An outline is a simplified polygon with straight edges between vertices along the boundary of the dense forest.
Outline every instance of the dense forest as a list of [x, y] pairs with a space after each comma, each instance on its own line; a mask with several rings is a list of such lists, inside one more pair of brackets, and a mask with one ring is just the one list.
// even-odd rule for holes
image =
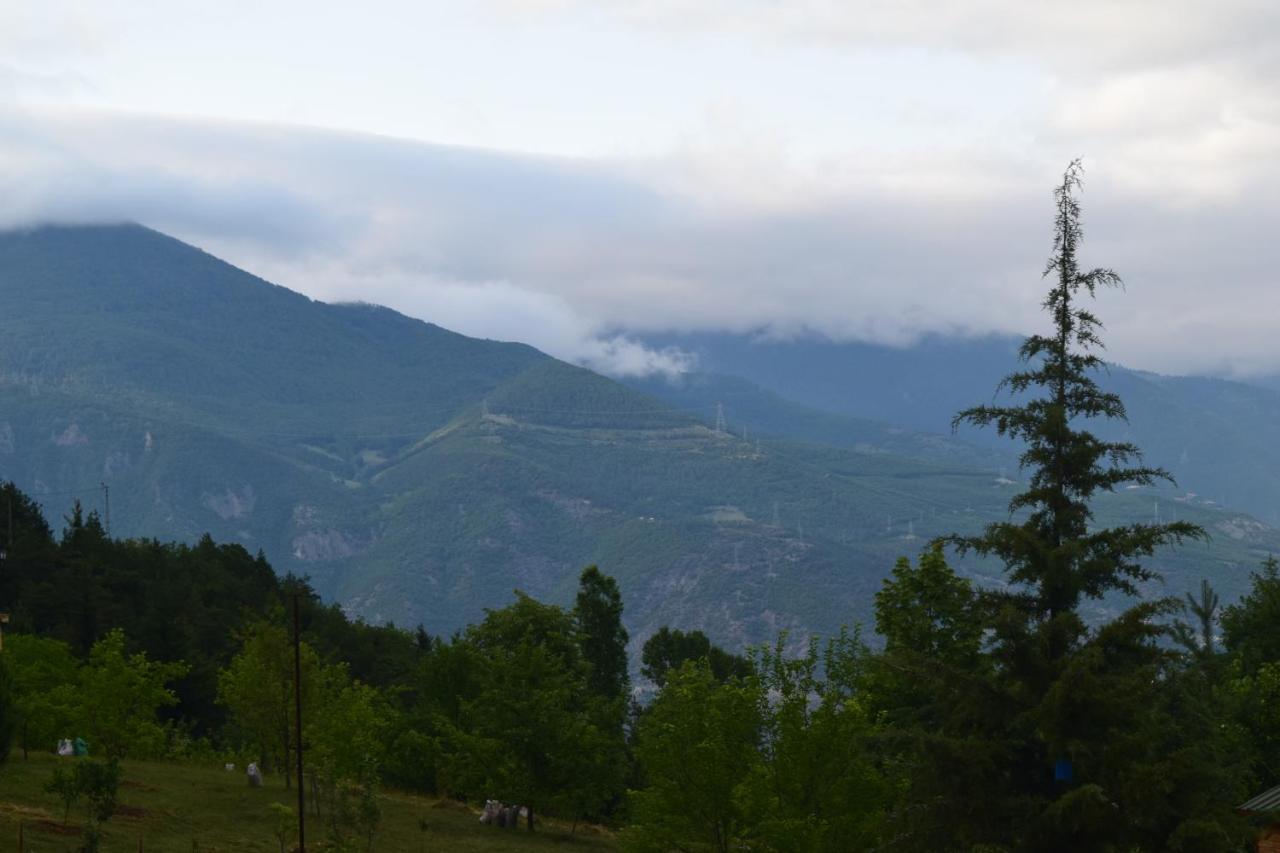
[[[1054, 331], [1026, 339], [1020, 367], [1006, 379], [1012, 402], [964, 410], [956, 421], [992, 428], [1020, 444], [1027, 481], [1006, 518], [977, 533], [940, 539], [893, 566], [874, 598], [874, 634], [854, 626], [829, 639], [788, 637], [746, 651], [718, 649], [703, 634], [665, 627], [648, 639], [633, 683], [619, 587], [603, 568], [584, 568], [572, 608], [546, 604], [517, 591], [511, 603], [452, 636], [353, 621], [315, 595], [304, 578], [276, 576], [264, 558], [206, 537], [194, 546], [109, 538], [96, 514], [73, 507], [57, 537], [37, 504], [9, 483], [0, 492], [6, 537], [0, 597], [10, 613], [0, 663], [0, 756], [12, 761], [71, 737], [85, 740], [93, 768], [129, 758], [255, 762], [267, 773], [286, 774], [304, 748], [312, 806], [331, 837], [376, 849], [380, 788], [422, 791], [478, 805], [489, 798], [522, 805], [530, 832], [541, 815], [613, 825], [626, 849], [637, 851], [1229, 851], [1250, 849], [1260, 818], [1236, 810], [1247, 798], [1280, 780], [1280, 562], [1259, 565], [1245, 597], [1223, 607], [1209, 580], [1187, 600], [1136, 598], [1137, 586], [1154, 579], [1143, 559], [1206, 533], [1188, 521], [1102, 527], [1089, 509], [1097, 494], [1170, 478], [1143, 463], [1137, 446], [1096, 437], [1089, 422], [1124, 418], [1124, 402], [1095, 384], [1100, 323], [1084, 305], [1096, 289], [1120, 283], [1111, 269], [1080, 269], [1079, 170], [1073, 165], [1059, 188], [1046, 308]], [[992, 557], [1006, 567], [1004, 586], [979, 589], [948, 565], [948, 551]], [[294, 737], [294, 660], [289, 609], [300, 606], [303, 738]], [[1087, 601], [1111, 602], [1102, 621], [1081, 616]]]

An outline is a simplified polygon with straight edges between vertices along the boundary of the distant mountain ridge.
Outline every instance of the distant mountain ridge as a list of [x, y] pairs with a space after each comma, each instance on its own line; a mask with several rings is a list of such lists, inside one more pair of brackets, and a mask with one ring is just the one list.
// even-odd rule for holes
[[[965, 428], [952, 437], [949, 423], [957, 410], [994, 400], [997, 383], [1014, 367], [1020, 339], [1000, 336], [970, 339], [927, 337], [914, 346], [902, 348], [862, 343], [839, 343], [820, 339], [774, 340], [755, 336], [714, 333], [651, 337], [652, 345], [675, 346], [697, 355], [699, 371], [738, 378], [789, 402], [810, 408], [813, 414], [875, 421], [950, 439], [958, 444], [988, 449], [1011, 460], [1017, 449], [993, 432]], [[1260, 385], [1208, 378], [1167, 376], [1114, 366], [1098, 375], [1103, 386], [1120, 394], [1128, 410], [1129, 424], [1099, 423], [1091, 426], [1104, 436], [1132, 440], [1143, 449], [1149, 462], [1172, 471], [1182, 490], [1217, 504], [1244, 510], [1272, 524], [1280, 524], [1280, 444], [1273, 440], [1280, 417], [1280, 392]], [[695, 400], [689, 389], [703, 380], [693, 377], [676, 383], [642, 383], [644, 390], [687, 404]], [[781, 429], [777, 434], [800, 438], [812, 434], [812, 416], [803, 430]], [[732, 397], [724, 397], [728, 413], [733, 418]], [[739, 421], [755, 414], [738, 411]]]
[[[732, 406], [724, 429], [685, 400], [661, 400], [657, 386], [637, 390], [521, 345], [471, 339], [375, 306], [327, 305], [269, 284], [192, 247], [139, 226], [46, 228], [0, 234], [0, 476], [32, 492], [55, 518], [76, 497], [105, 512], [103, 482], [110, 487], [111, 526], [115, 534], [192, 540], [205, 532], [265, 552], [277, 570], [310, 575], [321, 593], [367, 618], [449, 632], [508, 602], [513, 587], [550, 600], [569, 602], [580, 568], [594, 562], [619, 579], [635, 644], [662, 624], [700, 628], [732, 647], [772, 639], [779, 630], [830, 632], [868, 617], [872, 594], [898, 555], [918, 551], [933, 535], [970, 529], [1002, 514], [1016, 483], [985, 461], [987, 451], [890, 424], [827, 417], [737, 384], [764, 417], [810, 430], [798, 442], [779, 430], [741, 432]], [[1209, 549], [1160, 555], [1172, 591], [1190, 588], [1211, 572], [1228, 598], [1280, 537], [1253, 519], [1155, 493], [1121, 495], [1099, 507], [1102, 520], [1144, 517], [1153, 499], [1222, 533]], [[998, 583], [993, 568], [975, 564], [965, 569]]]

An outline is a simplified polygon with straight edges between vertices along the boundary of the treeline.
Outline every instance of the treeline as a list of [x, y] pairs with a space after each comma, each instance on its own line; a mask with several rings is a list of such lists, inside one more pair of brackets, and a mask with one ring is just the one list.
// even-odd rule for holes
[[[1237, 850], [1255, 831], [1233, 808], [1276, 777], [1280, 747], [1280, 564], [1271, 559], [1255, 574], [1250, 595], [1224, 609], [1208, 585], [1168, 620], [1118, 620], [1094, 632], [1048, 695], [1022, 695], [1009, 680], [1016, 660], [992, 633], [1006, 603], [957, 576], [937, 547], [897, 564], [875, 599], [877, 649], [854, 632], [797, 646], [786, 637], [741, 657], [718, 648], [700, 633], [662, 628], [643, 645], [641, 675], [652, 688], [645, 702], [636, 701], [627, 665], [623, 604], [614, 580], [593, 567], [583, 571], [573, 608], [560, 608], [523, 596], [452, 638], [352, 622], [294, 578], [276, 579], [266, 562], [236, 545], [178, 545], [108, 539], [95, 518], [73, 510], [56, 540], [34, 501], [6, 483], [0, 501], [15, 506], [14, 544], [7, 549], [0, 587], [13, 612], [0, 665], [0, 748], [49, 751], [60, 738], [82, 736], [95, 757], [257, 762], [268, 773], [287, 774], [293, 751], [293, 652], [286, 604], [301, 595], [305, 746], [312, 806], [334, 835], [373, 839], [379, 818], [377, 791], [385, 785], [479, 803], [490, 797], [528, 806], [534, 814], [612, 823], [630, 850], [977, 850], [987, 838], [1007, 841], [984, 849], [1030, 849], [1017, 841], [1035, 827], [1035, 849], [1109, 849], [1081, 844], [1089, 834], [1139, 850]], [[1078, 736], [1056, 748], [1044, 744], [1044, 732], [1069, 720]], [[1085, 800], [1068, 812], [1047, 807], [1072, 791]]]
[[[526, 806], [533, 818], [544, 813], [572, 819], [620, 823], [626, 816], [627, 789], [641, 776], [628, 735], [637, 712], [631, 690], [620, 594], [614, 580], [593, 567], [583, 570], [574, 607], [561, 609], [516, 593], [514, 603], [451, 637], [351, 621], [335, 606], [324, 606], [302, 578], [277, 578], [263, 556], [205, 538], [195, 545], [109, 539], [96, 515], [74, 506], [56, 537], [37, 502], [8, 482], [0, 486], [0, 507], [14, 519], [0, 574], [0, 599], [11, 611], [0, 662], [0, 752], [50, 751], [63, 738], [83, 738], [93, 757], [252, 762], [293, 784], [294, 724], [294, 661], [289, 610], [296, 595], [300, 606], [304, 747], [312, 805], [336, 835], [368, 835], [378, 824], [377, 790], [385, 785], [477, 802], [492, 797]], [[645, 647], [645, 671], [658, 681], [690, 659], [710, 660], [721, 677], [746, 677], [747, 661], [716, 648], [701, 633], [663, 630]]]

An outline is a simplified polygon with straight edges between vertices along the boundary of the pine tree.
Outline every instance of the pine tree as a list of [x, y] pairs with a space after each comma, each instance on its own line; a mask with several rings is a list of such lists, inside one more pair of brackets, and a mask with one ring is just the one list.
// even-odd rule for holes
[[[1057, 188], [1053, 251], [1044, 273], [1053, 283], [1043, 304], [1053, 323], [1053, 334], [1029, 336], [1020, 349], [1021, 368], [1004, 379], [1000, 387], [1012, 394], [1010, 404], [979, 406], [958, 413], [953, 423], [988, 427], [1024, 445], [1020, 464], [1029, 474], [1027, 488], [1011, 500], [1009, 519], [990, 524], [978, 535], [947, 538], [960, 552], [995, 558], [1005, 566], [1008, 589], [983, 593], [982, 604], [988, 622], [991, 674], [961, 707], [968, 716], [951, 727], [954, 735], [975, 732], [975, 719], [985, 729], [963, 774], [982, 792], [982, 803], [951, 803], [950, 819], [970, 824], [952, 827], [956, 836], [1009, 849], [1050, 850], [1157, 849], [1186, 817], [1171, 808], [1166, 816], [1140, 779], [1165, 757], [1137, 724], [1159, 699], [1161, 673], [1170, 655], [1156, 641], [1168, 631], [1163, 620], [1179, 606], [1173, 599], [1140, 602], [1109, 623], [1090, 628], [1079, 613], [1082, 600], [1139, 594], [1139, 585], [1159, 576], [1141, 561], [1159, 547], [1206, 535], [1198, 526], [1185, 522], [1093, 527], [1093, 500], [1124, 485], [1148, 486], [1173, 480], [1165, 470], [1144, 465], [1139, 449], [1131, 443], [1102, 440], [1089, 429], [1091, 422], [1126, 419], [1120, 397], [1101, 389], [1093, 377], [1106, 364], [1099, 356], [1101, 322], [1083, 303], [1101, 288], [1122, 286], [1121, 278], [1110, 268], [1080, 269], [1078, 255], [1083, 238], [1077, 193], [1081, 185], [1081, 164], [1074, 161]], [[963, 741], [953, 736], [951, 759], [965, 765]], [[954, 797], [974, 795], [953, 789]]]
[[[1082, 168], [1078, 160], [1071, 163], [1054, 194], [1057, 208], [1053, 252], [1043, 275], [1057, 278], [1043, 304], [1053, 321], [1054, 334], [1029, 336], [1019, 351], [1025, 368], [1006, 377], [1000, 386], [1018, 396], [1037, 389], [1043, 394], [1011, 406], [975, 406], [956, 415], [952, 425], [995, 426], [999, 434], [1026, 444], [1019, 462], [1031, 474], [1027, 490], [1015, 496], [1010, 503], [1011, 514], [1030, 511], [1025, 520], [991, 523], [980, 536], [952, 538], [960, 550], [995, 556], [1005, 564], [1010, 581], [1030, 591], [1025, 603], [1038, 619], [1048, 622], [1075, 613], [1082, 597], [1097, 598], [1116, 591], [1136, 596], [1138, 583], [1157, 576], [1138, 561], [1162, 545], [1205, 536], [1199, 526], [1186, 522], [1139, 524], [1090, 531], [1092, 497], [1125, 484], [1147, 486], [1173, 479], [1166, 470], [1144, 466], [1139, 449], [1131, 443], [1102, 441], [1087, 429], [1085, 422], [1095, 418], [1126, 420], [1125, 408], [1117, 394], [1102, 391], [1091, 375], [1106, 364], [1093, 350], [1102, 348], [1099, 319], [1078, 303], [1083, 294], [1093, 297], [1099, 287], [1122, 287], [1120, 276], [1108, 267], [1081, 272], [1077, 255], [1083, 239], [1078, 199]], [[1056, 657], [1067, 651], [1061, 641], [1055, 644]]]

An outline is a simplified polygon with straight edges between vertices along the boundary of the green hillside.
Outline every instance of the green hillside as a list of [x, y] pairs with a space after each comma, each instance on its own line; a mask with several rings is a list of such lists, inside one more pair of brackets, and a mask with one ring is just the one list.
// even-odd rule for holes
[[[986, 452], [879, 425], [837, 419], [820, 422], [806, 444], [714, 430], [714, 420], [518, 345], [470, 339], [377, 307], [325, 305], [273, 286], [167, 237], [135, 226], [38, 230], [0, 235], [0, 474], [40, 498], [55, 518], [77, 497], [90, 507], [107, 510], [100, 482], [109, 485], [113, 534], [192, 539], [203, 533], [265, 551], [277, 569], [310, 575], [319, 591], [360, 616], [449, 632], [508, 602], [513, 587], [547, 600], [567, 601], [582, 565], [597, 562], [620, 580], [635, 643], [661, 624], [698, 627], [729, 645], [763, 641], [783, 628], [829, 632], [846, 622], [868, 619], [871, 594], [898, 555], [916, 553], [932, 535], [969, 530], [1001, 514], [1015, 487]], [[1158, 558], [1175, 593], [1211, 575], [1226, 599], [1235, 596], [1260, 558], [1280, 545], [1272, 529], [1174, 494], [1128, 493], [1103, 504], [1104, 520], [1151, 517], [1155, 502], [1216, 532], [1213, 544]]]

